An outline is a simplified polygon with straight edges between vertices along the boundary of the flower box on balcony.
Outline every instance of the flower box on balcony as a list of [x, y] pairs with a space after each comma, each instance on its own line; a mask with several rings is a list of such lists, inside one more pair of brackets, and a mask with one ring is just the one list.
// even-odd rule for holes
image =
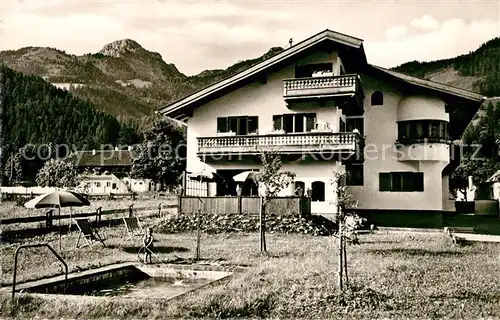
[[235, 132], [229, 131], [231, 132], [219, 132], [218, 131], [217, 136], [223, 137], [230, 136], [235, 136], [236, 134], [236, 132]]

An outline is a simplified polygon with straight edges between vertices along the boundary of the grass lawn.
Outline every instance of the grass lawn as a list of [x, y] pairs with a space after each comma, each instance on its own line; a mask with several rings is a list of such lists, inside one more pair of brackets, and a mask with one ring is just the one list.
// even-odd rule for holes
[[[334, 238], [299, 235], [272, 234], [268, 236], [269, 258], [258, 255], [258, 234], [234, 234], [204, 235], [202, 239], [202, 257], [206, 259], [219, 259], [222, 264], [236, 264], [249, 266], [245, 272], [237, 273], [225, 282], [203, 288], [171, 301], [136, 300], [113, 298], [92, 299], [74, 298], [42, 298], [22, 295], [18, 307], [13, 309], [8, 295], [1, 296], [2, 306], [0, 317], [35, 318], [101, 318], [105, 317], [125, 319], [147, 318], [200, 317], [339, 318], [370, 318], [379, 317], [402, 318], [432, 318], [436, 317], [459, 318], [500, 317], [500, 247], [493, 244], [478, 244], [455, 248], [443, 234], [391, 233], [379, 233], [361, 236], [361, 244], [348, 247], [351, 289], [341, 294], [336, 291], [336, 256]], [[136, 244], [126, 244], [119, 238], [121, 229], [104, 229], [109, 249], [98, 246], [96, 250], [82, 249], [68, 251], [65, 257], [72, 271], [119, 262], [136, 260]], [[58, 263], [44, 252], [29, 250], [23, 253], [18, 273], [20, 281], [60, 273]], [[156, 234], [158, 241], [155, 245], [162, 259], [193, 258], [195, 243], [195, 234]], [[16, 245], [1, 244], [0, 249], [2, 272], [2, 285], [11, 284], [13, 257]], [[67, 248], [74, 247], [75, 233], [64, 241]]]

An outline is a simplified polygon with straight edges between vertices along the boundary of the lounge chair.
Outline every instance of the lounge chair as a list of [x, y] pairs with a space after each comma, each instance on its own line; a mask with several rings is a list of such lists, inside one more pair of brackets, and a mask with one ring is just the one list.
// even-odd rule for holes
[[137, 217], [123, 217], [124, 222], [126, 230], [125, 232], [127, 237], [126, 236], [126, 240], [131, 240], [136, 236], [141, 236], [145, 233]]
[[[76, 247], [79, 248], [86, 246], [90, 246], [91, 250], [96, 241], [102, 243], [105, 248], [106, 246], [104, 239], [99, 234], [91, 225], [88, 219], [84, 218], [85, 219], [74, 219], [75, 223], [80, 231]], [[82, 235], [86, 243], [79, 245]]]

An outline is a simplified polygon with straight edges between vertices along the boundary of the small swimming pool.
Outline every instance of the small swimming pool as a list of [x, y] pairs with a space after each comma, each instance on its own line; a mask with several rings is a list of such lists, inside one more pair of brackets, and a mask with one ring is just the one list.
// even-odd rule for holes
[[184, 294], [230, 276], [231, 272], [203, 270], [190, 270], [156, 266], [135, 264], [120, 264], [82, 272], [69, 274], [66, 291], [64, 287], [64, 276], [60, 276], [22, 284], [16, 286], [16, 292], [20, 292], [40, 294], [75, 295], [101, 297], [139, 298], [154, 299], [170, 299]]
[[148, 279], [135, 282], [136, 281], [116, 282], [114, 284], [103, 288], [95, 289], [95, 288], [87, 293], [88, 295], [99, 296], [119, 296], [125, 298], [143, 298], [164, 299], [168, 299], [196, 289], [205, 285], [212, 281], [208, 279], [184, 279], [178, 280], [170, 278], [148, 278]]

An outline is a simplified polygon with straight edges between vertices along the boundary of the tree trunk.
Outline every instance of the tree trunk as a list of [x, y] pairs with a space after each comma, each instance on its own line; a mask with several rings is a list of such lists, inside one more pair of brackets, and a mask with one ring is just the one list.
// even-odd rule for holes
[[260, 249], [261, 253], [267, 253], [266, 243], [265, 234], [265, 216], [266, 206], [263, 197], [261, 197], [261, 202], [259, 218], [260, 232]]
[[341, 291], [343, 290], [343, 238], [342, 233], [343, 235], [342, 226], [342, 218], [341, 220], [340, 215], [339, 213], [338, 226], [339, 230], [338, 235], [338, 286]]
[[347, 258], [346, 244], [346, 240], [344, 238], [343, 241], [343, 247], [342, 251], [343, 255], [343, 266], [344, 270], [343, 271], [345, 279], [345, 284], [347, 288], [349, 285], [348, 275]]
[[198, 210], [197, 219], [197, 230], [196, 245], [195, 260], [199, 260], [200, 258], [200, 254], [201, 236], [201, 209]]

